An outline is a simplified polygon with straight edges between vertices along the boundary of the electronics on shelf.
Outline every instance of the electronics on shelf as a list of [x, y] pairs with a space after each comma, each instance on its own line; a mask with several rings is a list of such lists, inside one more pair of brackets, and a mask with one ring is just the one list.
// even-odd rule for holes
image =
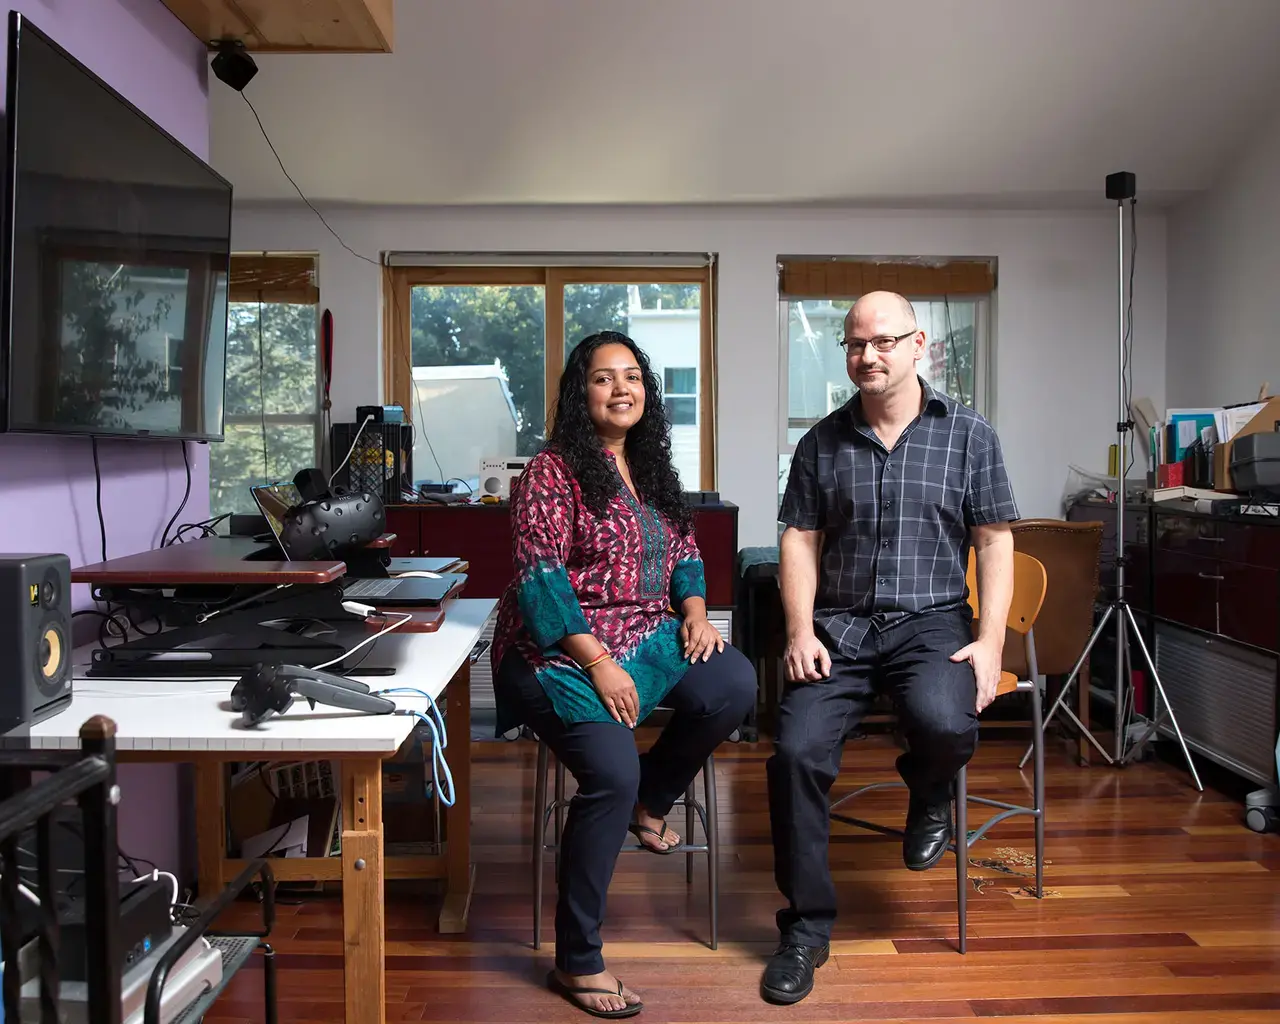
[[[219, 984], [223, 975], [223, 952], [206, 939], [200, 938], [178, 958], [166, 978], [160, 1002], [160, 1024], [169, 1024], [199, 997]], [[174, 926], [168, 938], [152, 947], [150, 952], [126, 966], [121, 979], [121, 1009], [118, 1019], [124, 1024], [143, 1024], [147, 991], [153, 974], [162, 957], [181, 939], [187, 930], [186, 926]], [[36, 944], [34, 940], [23, 949], [22, 1015], [24, 1020], [38, 1020], [40, 1016], [40, 985]], [[88, 1024], [88, 991], [86, 982], [67, 980], [64, 975], [59, 984], [59, 1006], [62, 1024]]]
[[504, 501], [510, 499], [512, 488], [529, 462], [528, 457], [512, 457], [481, 460], [479, 476], [479, 495], [481, 499], [488, 497]]
[[362, 423], [368, 418], [371, 422], [380, 423], [391, 423], [400, 424], [405, 422], [404, 408], [398, 405], [366, 406], [358, 406], [356, 410], [356, 423]]
[[[330, 558], [347, 559], [351, 570], [341, 582], [343, 596], [377, 606], [410, 607], [437, 607], [455, 593], [466, 578], [457, 573], [393, 578], [378, 555], [369, 555], [369, 544], [381, 537], [386, 515], [376, 495], [340, 495], [304, 501], [297, 484], [275, 484], [250, 488], [254, 499], [267, 522], [281, 554], [289, 561], [303, 561]], [[431, 571], [426, 566], [412, 566], [401, 571]], [[294, 479], [305, 479], [309, 471], [303, 471]]]

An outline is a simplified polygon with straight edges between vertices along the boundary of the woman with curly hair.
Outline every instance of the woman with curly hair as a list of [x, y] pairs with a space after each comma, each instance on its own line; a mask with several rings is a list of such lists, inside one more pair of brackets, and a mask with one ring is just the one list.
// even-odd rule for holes
[[[713, 751], [740, 725], [756, 699], [753, 667], [739, 651], [727, 646], [707, 618], [703, 566], [693, 534], [692, 516], [671, 460], [671, 443], [658, 380], [643, 352], [627, 336], [607, 330], [584, 339], [570, 354], [562, 377], [550, 440], [524, 469], [511, 500], [516, 577], [501, 599], [492, 652], [500, 733], [525, 723], [545, 742], [578, 782], [562, 837], [556, 925], [556, 964], [547, 981], [551, 988], [593, 1016], [627, 1017], [642, 1009], [638, 997], [604, 969], [599, 931], [616, 858], [628, 830], [652, 853], [669, 854], [680, 849], [683, 840], [663, 819]], [[671, 719], [650, 749], [642, 755], [624, 730], [632, 730], [660, 703], [672, 709]]]

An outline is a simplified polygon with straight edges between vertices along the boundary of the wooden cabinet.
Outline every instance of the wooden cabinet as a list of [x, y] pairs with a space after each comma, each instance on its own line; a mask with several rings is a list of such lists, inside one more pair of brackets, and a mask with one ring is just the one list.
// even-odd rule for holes
[[[391, 552], [396, 556], [457, 556], [469, 562], [467, 597], [499, 597], [514, 576], [509, 505], [439, 505], [425, 502], [411, 505], [387, 506], [388, 531], [398, 535]], [[738, 506], [727, 504], [699, 507], [695, 512], [695, 534], [704, 563], [709, 608], [733, 607], [738, 524]]]
[[421, 556], [425, 554], [421, 549], [420, 538], [420, 517], [416, 509], [397, 506], [387, 506], [386, 511], [387, 532], [396, 535], [391, 547], [391, 554], [396, 557], [408, 557]]
[[[1149, 504], [1126, 510], [1129, 599], [1135, 610], [1147, 608], [1151, 614], [1139, 616], [1159, 674], [1190, 749], [1266, 786], [1274, 784], [1280, 672], [1280, 519], [1214, 515]], [[1082, 503], [1072, 508], [1070, 519], [1101, 519], [1104, 523], [1103, 579], [1113, 583], [1115, 509], [1109, 505]], [[1167, 724], [1160, 733], [1172, 736]]]
[[1152, 555], [1154, 611], [1161, 618], [1272, 651], [1280, 651], [1280, 527], [1244, 524], [1230, 518], [1156, 511]]

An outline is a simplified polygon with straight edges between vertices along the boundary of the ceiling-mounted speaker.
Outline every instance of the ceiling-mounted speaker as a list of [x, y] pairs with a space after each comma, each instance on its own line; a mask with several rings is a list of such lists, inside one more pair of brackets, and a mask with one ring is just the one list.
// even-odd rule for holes
[[212, 70], [217, 78], [238, 92], [242, 91], [259, 71], [256, 63], [248, 53], [242, 42], [235, 40], [222, 40], [217, 45], [217, 53], [211, 63]]

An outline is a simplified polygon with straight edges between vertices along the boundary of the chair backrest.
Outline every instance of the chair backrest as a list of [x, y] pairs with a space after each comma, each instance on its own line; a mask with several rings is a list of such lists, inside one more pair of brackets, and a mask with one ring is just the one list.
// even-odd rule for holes
[[1014, 549], [1035, 557], [1046, 569], [1048, 587], [1035, 632], [1037, 658], [1040, 671], [1048, 675], [1064, 675], [1070, 672], [1083, 651], [1094, 626], [1094, 609], [1099, 591], [1100, 561], [1103, 538], [1103, 522], [1072, 522], [1056, 519], [1028, 519], [1013, 524]]
[[[1047, 587], [1047, 576], [1044, 566], [1035, 558], [1023, 552], [1014, 550], [1014, 583], [1006, 627], [1024, 636], [1031, 631], [1043, 605]], [[968, 590], [968, 602], [976, 618], [980, 618], [976, 574], [976, 553], [970, 548], [966, 579]]]

